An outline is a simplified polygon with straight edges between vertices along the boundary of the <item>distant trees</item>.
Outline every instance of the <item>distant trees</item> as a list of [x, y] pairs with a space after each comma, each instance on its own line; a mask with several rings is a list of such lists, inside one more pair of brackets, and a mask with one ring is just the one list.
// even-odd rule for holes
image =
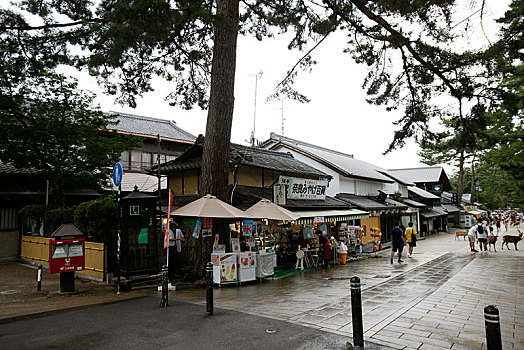
[[0, 85], [0, 141], [0, 162], [11, 164], [18, 168], [35, 169], [50, 182], [51, 198], [58, 204], [63, 204], [63, 192], [66, 188], [82, 186], [95, 187], [110, 178], [111, 167], [119, 159], [121, 152], [137, 146], [141, 142], [128, 136], [118, 135], [107, 130], [108, 125], [115, 122], [114, 118], [92, 108], [92, 96], [77, 90], [77, 83], [60, 75], [52, 74], [44, 74], [38, 77], [25, 78], [16, 86]]
[[[456, 114], [461, 126], [465, 116], [478, 117], [463, 106], [469, 101], [486, 99], [486, 87], [493, 85], [492, 73], [497, 67], [488, 65], [484, 51], [454, 50], [452, 44], [458, 35], [452, 30], [451, 18], [457, 1], [322, 0], [318, 1], [208, 0], [103, 0], [94, 5], [89, 0], [27, 0], [18, 4], [23, 13], [10, 8], [0, 11], [0, 46], [3, 58], [0, 62], [0, 73], [6, 86], [15, 86], [25, 79], [64, 64], [86, 69], [97, 77], [107, 93], [116, 95], [119, 102], [136, 106], [136, 97], [153, 89], [151, 81], [155, 75], [173, 82], [173, 91], [169, 96], [171, 103], [187, 108], [197, 105], [203, 108], [209, 107], [203, 155], [201, 192], [214, 194], [227, 201], [229, 149], [233, 111], [237, 34], [250, 35], [258, 39], [289, 31], [293, 33], [289, 48], [303, 50], [305, 54], [276, 88], [273, 97], [284, 95], [302, 101], [308, 100], [292, 85], [298, 69], [310, 69], [315, 62], [311, 54], [332, 32], [339, 31], [347, 34], [347, 45], [344, 49], [357, 62], [367, 66], [368, 74], [363, 84], [369, 97], [367, 102], [385, 106], [387, 110], [403, 109], [403, 116], [396, 122], [397, 128], [388, 151], [402, 146], [408, 138], [429, 142], [440, 140], [428, 122], [433, 118], [447, 117], [447, 107], [438, 103], [441, 96], [451, 96], [459, 106]], [[29, 23], [27, 13], [39, 19], [39, 23]]]

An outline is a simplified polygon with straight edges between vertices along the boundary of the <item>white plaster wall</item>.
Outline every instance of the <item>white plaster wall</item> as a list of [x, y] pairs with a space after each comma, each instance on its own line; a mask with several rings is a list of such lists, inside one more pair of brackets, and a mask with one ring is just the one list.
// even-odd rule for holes
[[384, 185], [384, 191], [387, 193], [392, 193], [399, 192], [399, 184], [395, 182], [396, 183], [388, 183]]
[[378, 190], [386, 191], [385, 190], [385, 188], [384, 183], [364, 180], [356, 179], [356, 189], [355, 194], [358, 195], [366, 196], [371, 195], [369, 196], [374, 196], [378, 195]]
[[355, 192], [355, 179], [341, 176], [340, 181], [340, 188], [339, 186], [340, 191], [338, 192], [343, 193], [354, 194]]

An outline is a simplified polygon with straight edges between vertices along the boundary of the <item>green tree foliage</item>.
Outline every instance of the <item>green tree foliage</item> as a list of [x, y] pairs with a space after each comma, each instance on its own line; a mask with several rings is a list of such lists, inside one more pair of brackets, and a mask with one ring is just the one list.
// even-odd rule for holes
[[75, 207], [61, 207], [54, 209], [49, 209], [45, 212], [44, 219], [45, 236], [49, 236], [51, 234], [63, 224], [70, 224], [74, 223], [74, 217]]
[[57, 203], [61, 203], [63, 199], [62, 194], [64, 189], [83, 185], [92, 187], [110, 178], [111, 166], [119, 159], [120, 153], [140, 144], [138, 140], [129, 136], [117, 135], [107, 130], [108, 125], [115, 122], [114, 118], [92, 108], [92, 96], [77, 90], [77, 83], [55, 74], [45, 74], [39, 77], [23, 79], [23, 83], [15, 87], [0, 86], [0, 138], [2, 142], [0, 149], [0, 162], [11, 164], [18, 168], [36, 169], [51, 182], [51, 190]]
[[74, 213], [74, 221], [76, 226], [91, 240], [104, 243], [116, 237], [117, 223], [115, 219], [117, 216], [118, 207], [116, 201], [111, 197], [106, 197], [104, 198], [95, 200], [79, 204]]
[[[19, 10], [0, 10], [0, 45], [5, 79], [10, 86], [16, 85], [27, 76], [37, 75], [45, 69], [53, 69], [60, 63], [88, 69], [90, 73], [98, 77], [108, 93], [116, 95], [119, 102], [135, 106], [135, 97], [152, 90], [151, 80], [156, 75], [174, 82], [170, 102], [189, 109], [192, 105], [209, 106], [202, 169], [202, 192], [215, 194], [222, 199], [227, 200], [227, 174], [234, 99], [234, 83], [237, 33], [251, 35], [259, 39], [285, 32], [293, 33], [288, 48], [306, 51], [303, 57], [276, 88], [274, 98], [284, 94], [301, 101], [308, 100], [292, 85], [299, 69], [309, 70], [315, 62], [311, 53], [333, 32], [340, 31], [347, 35], [347, 45], [344, 49], [355, 61], [368, 67], [369, 73], [363, 84], [371, 103], [386, 106], [387, 110], [403, 108], [404, 114], [388, 150], [401, 147], [410, 136], [418, 140], [436, 137], [429, 128], [429, 119], [445, 114], [437, 101], [440, 96], [452, 96], [460, 103], [482, 97], [483, 82], [490, 82], [491, 75], [478, 69], [481, 52], [466, 51], [455, 52], [450, 48], [456, 37], [451, 29], [451, 16], [457, 1], [323, 0], [319, 1], [259, 0], [102, 0], [94, 4], [87, 0], [26, 0], [19, 3]], [[29, 23], [27, 13], [39, 19], [41, 23]]]

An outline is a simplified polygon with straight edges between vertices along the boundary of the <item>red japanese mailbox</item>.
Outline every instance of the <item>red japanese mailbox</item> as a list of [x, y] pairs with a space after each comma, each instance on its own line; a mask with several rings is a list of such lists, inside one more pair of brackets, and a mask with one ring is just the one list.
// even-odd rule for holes
[[60, 292], [74, 292], [75, 288], [74, 278], [75, 278], [74, 272], [84, 270], [85, 266], [85, 240], [80, 237], [84, 234], [78, 230], [73, 224], [62, 224], [51, 236], [56, 238], [49, 241], [50, 245], [49, 256], [49, 273], [60, 273]]
[[79, 239], [50, 240], [50, 251], [49, 255], [50, 259], [49, 270], [49, 274], [58, 273], [80, 271], [85, 269], [85, 257], [84, 253], [85, 249], [85, 240], [81, 238]]

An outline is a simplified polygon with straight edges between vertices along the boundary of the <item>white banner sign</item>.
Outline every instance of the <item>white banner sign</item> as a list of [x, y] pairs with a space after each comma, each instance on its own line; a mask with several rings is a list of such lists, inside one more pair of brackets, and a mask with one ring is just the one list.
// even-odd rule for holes
[[288, 192], [287, 193], [287, 198], [292, 199], [307, 199], [324, 200], [325, 198], [328, 181], [326, 180], [317, 180], [301, 178], [290, 177], [284, 176], [279, 176], [279, 184], [287, 185]]

